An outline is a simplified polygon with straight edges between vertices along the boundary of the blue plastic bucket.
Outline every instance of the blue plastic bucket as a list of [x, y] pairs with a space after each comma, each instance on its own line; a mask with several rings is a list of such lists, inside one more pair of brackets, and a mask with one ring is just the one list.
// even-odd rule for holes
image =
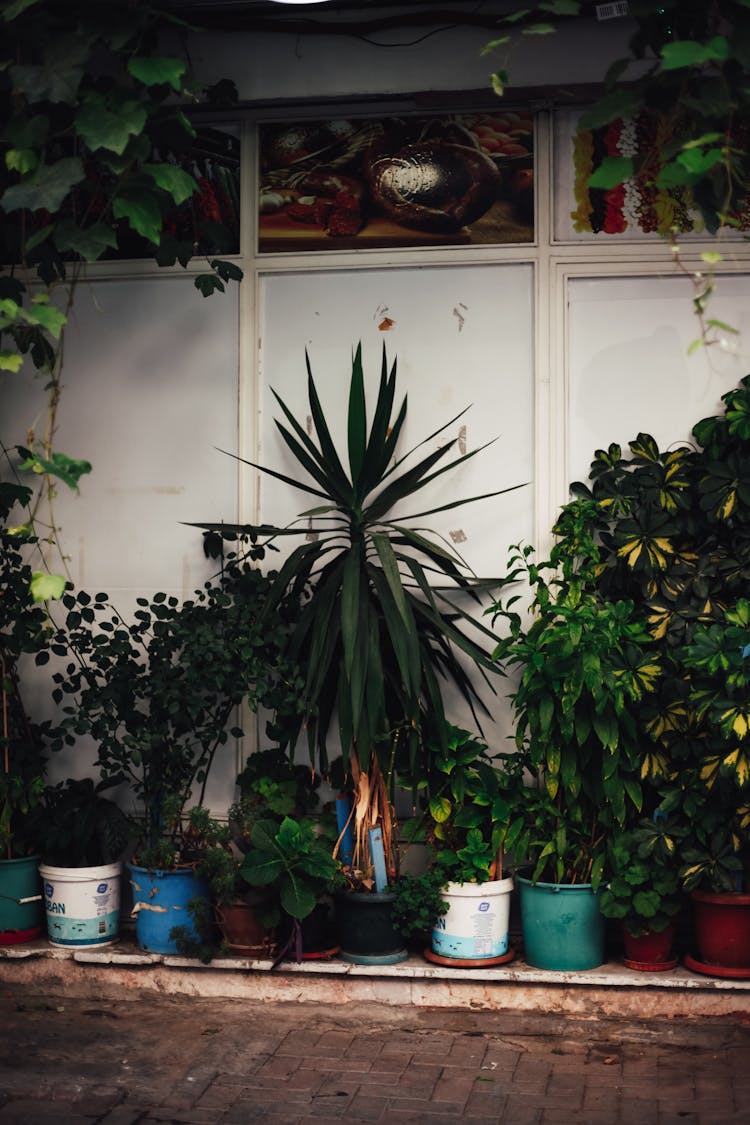
[[525, 959], [530, 966], [552, 970], [574, 971], [595, 968], [604, 962], [604, 919], [599, 908], [599, 892], [594, 893], [590, 884], [570, 884], [532, 883], [529, 879], [517, 876], [517, 881], [520, 887], [521, 914]]
[[136, 919], [136, 942], [141, 949], [154, 953], [178, 954], [177, 943], [168, 936], [173, 927], [185, 927], [186, 937], [194, 942], [199, 939], [188, 905], [192, 898], [201, 897], [210, 898], [209, 886], [205, 879], [197, 877], [192, 868], [180, 868], [172, 870], [156, 871], [128, 864], [133, 895], [133, 913]]

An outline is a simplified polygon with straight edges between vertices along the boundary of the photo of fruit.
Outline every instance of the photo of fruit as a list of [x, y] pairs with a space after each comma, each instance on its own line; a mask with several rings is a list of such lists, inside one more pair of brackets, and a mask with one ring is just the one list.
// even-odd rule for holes
[[259, 197], [259, 251], [273, 253], [376, 247], [521, 243], [532, 241], [534, 205], [533, 114], [526, 109], [438, 117], [407, 117], [265, 125], [259, 127], [260, 170]]

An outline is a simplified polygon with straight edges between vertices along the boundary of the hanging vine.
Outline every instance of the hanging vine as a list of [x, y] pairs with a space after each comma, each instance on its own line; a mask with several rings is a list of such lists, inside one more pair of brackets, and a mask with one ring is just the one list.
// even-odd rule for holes
[[[237, 265], [216, 255], [236, 252], [238, 221], [231, 176], [220, 185], [221, 203], [203, 177], [196, 150], [200, 138], [188, 111], [213, 96], [194, 82], [186, 53], [175, 53], [187, 24], [158, 6], [109, 0], [104, 4], [82, 0], [13, 0], [0, 6], [0, 102], [3, 126], [0, 138], [0, 370], [7, 377], [46, 378], [47, 416], [39, 431], [31, 429], [11, 448], [2, 447], [7, 471], [18, 481], [31, 471], [42, 478], [18, 535], [32, 531], [65, 562], [52, 505], [59, 481], [74, 489], [92, 466], [85, 460], [57, 449], [55, 440], [62, 383], [65, 330], [85, 265], [105, 259], [152, 257], [160, 266], [187, 265], [196, 254], [207, 257], [207, 271], [195, 277], [195, 286], [205, 297], [243, 276]], [[35, 601], [61, 595], [65, 574], [36, 573], [32, 590]], [[227, 81], [213, 89], [226, 105]]]

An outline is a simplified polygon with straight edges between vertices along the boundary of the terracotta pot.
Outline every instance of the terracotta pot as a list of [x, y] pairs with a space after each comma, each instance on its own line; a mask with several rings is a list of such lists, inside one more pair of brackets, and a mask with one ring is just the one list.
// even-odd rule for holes
[[696, 890], [690, 893], [693, 904], [694, 929], [700, 961], [706, 964], [745, 970], [750, 969], [750, 893], [713, 893]]
[[650, 932], [637, 936], [631, 935], [624, 924], [621, 928], [625, 949], [625, 963], [627, 967], [634, 968], [642, 971], [657, 970], [675, 966], [676, 960], [672, 954], [672, 950], [676, 929], [673, 923], [661, 932]]
[[261, 923], [257, 915], [258, 905], [238, 900], [231, 903], [216, 904], [215, 909], [217, 919], [225, 943], [231, 951], [260, 958], [270, 958], [276, 953], [276, 934]]

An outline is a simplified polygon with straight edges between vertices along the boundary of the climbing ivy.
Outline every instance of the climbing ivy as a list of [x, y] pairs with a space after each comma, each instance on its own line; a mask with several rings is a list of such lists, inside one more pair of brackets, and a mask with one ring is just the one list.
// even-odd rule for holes
[[[35, 471], [45, 482], [36, 497], [52, 497], [57, 480], [74, 489], [90, 464], [53, 448], [61, 383], [64, 331], [84, 266], [106, 258], [151, 256], [161, 265], [187, 264], [196, 253], [207, 253], [207, 271], [194, 280], [204, 297], [242, 276], [236, 264], [211, 255], [233, 249], [231, 234], [216, 220], [180, 224], [168, 220], [200, 198], [200, 184], [189, 157], [196, 133], [188, 111], [212, 96], [193, 79], [187, 58], [174, 49], [188, 25], [156, 4], [85, 0], [12, 0], [0, 6], [0, 334], [0, 370], [14, 374], [41, 373], [47, 379], [48, 413], [42, 433], [25, 434], [13, 472]], [[226, 98], [227, 82], [220, 83], [222, 99]]]

